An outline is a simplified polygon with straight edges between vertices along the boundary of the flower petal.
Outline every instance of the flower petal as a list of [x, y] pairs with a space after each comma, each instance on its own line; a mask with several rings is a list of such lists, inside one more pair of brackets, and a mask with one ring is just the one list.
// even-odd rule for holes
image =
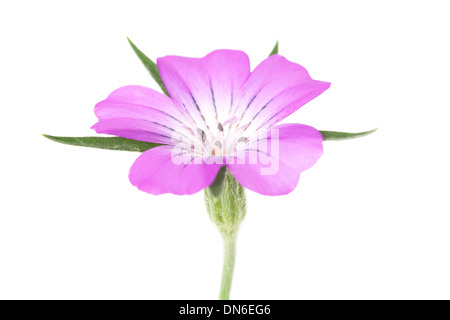
[[251, 129], [246, 130], [254, 132], [262, 128], [267, 128], [277, 123], [308, 102], [319, 95], [329, 87], [331, 83], [312, 80], [305, 68], [295, 63], [290, 62], [285, 58], [279, 55], [272, 55], [257, 66], [245, 82], [240, 90], [234, 106], [232, 115], [240, 117], [239, 125], [245, 125], [250, 124]]
[[157, 59], [157, 64], [162, 79], [170, 95], [185, 111], [186, 115], [192, 118], [192, 123], [206, 131], [209, 129], [206, 123], [211, 124], [226, 121], [237, 93], [242, 84], [250, 73], [250, 65], [248, 56], [243, 51], [225, 50], [217, 50], [209, 54], [203, 58], [190, 58], [175, 56], [168, 56]]
[[212, 184], [221, 166], [220, 164], [207, 164], [203, 161], [200, 163], [191, 162], [187, 164], [182, 163], [177, 164], [183, 160], [177, 156], [172, 156], [172, 152], [173, 148], [169, 146], [159, 146], [143, 153], [139, 156], [130, 169], [129, 178], [131, 183], [143, 191], [156, 195], [170, 193], [179, 195], [192, 194], [197, 192]]
[[300, 177], [300, 173], [314, 165], [323, 153], [322, 142], [322, 136], [319, 131], [312, 127], [299, 124], [286, 124], [274, 127], [271, 134], [266, 140], [260, 137], [259, 143], [251, 145], [245, 150], [239, 153], [237, 157], [239, 162], [227, 165], [230, 171], [239, 183], [243, 186], [249, 189], [264, 195], [281, 195], [286, 194], [294, 190]]
[[171, 143], [171, 137], [174, 132], [179, 132], [184, 125], [185, 120], [182, 114], [177, 108], [170, 98], [152, 89], [140, 86], [127, 86], [118, 89], [111, 93], [108, 98], [98, 103], [95, 107], [95, 113], [99, 120], [92, 128], [98, 133], [103, 133], [115, 135], [126, 138], [158, 143]]

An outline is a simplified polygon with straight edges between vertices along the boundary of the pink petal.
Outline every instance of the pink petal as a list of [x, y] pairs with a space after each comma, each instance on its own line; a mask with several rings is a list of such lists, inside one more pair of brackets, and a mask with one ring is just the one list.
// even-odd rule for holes
[[138, 86], [127, 86], [118, 89], [111, 93], [108, 98], [98, 103], [95, 107], [95, 113], [99, 120], [92, 128], [98, 133], [103, 133], [120, 136], [126, 138], [159, 143], [171, 143], [171, 137], [174, 132], [179, 131], [179, 128], [184, 126], [185, 119], [170, 98], [149, 88]]
[[243, 51], [223, 50], [217, 50], [209, 54], [203, 58], [190, 58], [175, 56], [168, 56], [157, 59], [157, 64], [163, 81], [170, 95], [177, 103], [185, 109], [185, 114], [192, 119], [192, 123], [206, 131], [208, 129], [206, 123], [211, 124], [228, 120], [228, 116], [233, 102], [241, 85], [250, 73], [249, 57]]
[[[265, 150], [261, 145], [254, 144], [245, 151], [238, 153], [238, 160], [244, 160], [242, 164], [236, 163], [227, 165], [230, 171], [239, 183], [243, 186], [249, 189], [264, 195], [281, 195], [286, 194], [294, 190], [300, 177], [300, 173], [314, 165], [323, 153], [322, 144], [323, 139], [321, 133], [314, 128], [309, 126], [297, 124], [285, 124], [273, 128], [278, 130], [279, 140], [273, 135], [266, 141], [270, 142]], [[256, 162], [250, 162], [257, 157]], [[261, 139], [260, 144], [265, 140]], [[264, 162], [268, 160], [270, 163]]]
[[139, 156], [130, 169], [129, 178], [131, 183], [143, 191], [156, 195], [170, 193], [179, 195], [192, 194], [197, 192], [212, 184], [221, 166], [218, 164], [207, 164], [203, 161], [199, 164], [192, 162], [188, 164], [179, 164], [173, 163], [182, 160], [179, 156], [172, 157], [172, 147], [166, 146], [159, 146], [143, 153]]
[[234, 106], [232, 115], [240, 117], [239, 125], [251, 123], [253, 131], [262, 128], [266, 128], [280, 121], [302, 106], [322, 93], [330, 86], [330, 83], [312, 80], [305, 68], [295, 63], [290, 62], [285, 58], [279, 55], [272, 55], [257, 66], [243, 85], [239, 93]]

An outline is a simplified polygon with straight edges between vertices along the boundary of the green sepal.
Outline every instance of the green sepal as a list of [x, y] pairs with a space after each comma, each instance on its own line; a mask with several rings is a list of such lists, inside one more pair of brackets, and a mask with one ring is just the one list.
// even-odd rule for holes
[[53, 141], [64, 144], [76, 146], [95, 148], [101, 149], [116, 150], [128, 151], [137, 152], [142, 152], [160, 145], [160, 144], [146, 142], [129, 139], [118, 137], [65, 137], [46, 135], [44, 134], [43, 136]]
[[225, 166], [223, 166], [218, 172], [215, 179], [211, 185], [209, 187], [212, 196], [217, 197], [215, 198], [220, 198], [221, 194], [222, 194], [225, 183], [227, 170]]
[[269, 55], [270, 56], [276, 54], [278, 54], [278, 50], [279, 42], [277, 41], [273, 49]]
[[160, 74], [157, 65], [141, 51], [134, 44], [129, 38], [127, 38], [129, 43], [136, 54], [145, 67], [152, 77], [160, 87], [165, 94], [169, 96], [169, 94], [160, 76]]
[[219, 196], [213, 193], [213, 190], [209, 187], [205, 189], [205, 200], [208, 212], [212, 220], [219, 229], [225, 238], [236, 236], [240, 224], [244, 219], [246, 211], [246, 197], [244, 188], [239, 184], [228, 170], [223, 166], [223, 179], [221, 189]]
[[378, 128], [368, 131], [353, 133], [344, 132], [330, 131], [320, 131], [323, 137], [323, 141], [331, 141], [346, 140], [353, 139], [361, 137], [366, 136], [378, 130]]

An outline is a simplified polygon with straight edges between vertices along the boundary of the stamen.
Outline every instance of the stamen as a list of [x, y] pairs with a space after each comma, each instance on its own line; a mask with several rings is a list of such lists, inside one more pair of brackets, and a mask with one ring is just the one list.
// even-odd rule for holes
[[207, 138], [206, 134], [202, 129], [198, 128], [197, 127], [197, 132], [198, 134], [201, 138], [202, 142], [205, 142]]
[[228, 125], [226, 124], [230, 123], [234, 122], [237, 118], [238, 117], [233, 117], [227, 120], [223, 123], [223, 126]]
[[190, 127], [186, 126], [185, 127], [189, 132], [191, 135], [194, 135], [194, 133], [192, 129]]

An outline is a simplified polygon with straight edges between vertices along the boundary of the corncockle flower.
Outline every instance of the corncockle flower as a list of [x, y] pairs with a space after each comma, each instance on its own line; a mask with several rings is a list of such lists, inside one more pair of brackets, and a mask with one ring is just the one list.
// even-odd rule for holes
[[278, 124], [282, 120], [330, 87], [330, 83], [314, 80], [309, 75], [305, 68], [277, 54], [277, 45], [271, 55], [251, 71], [248, 57], [243, 51], [217, 50], [202, 58], [190, 58], [175, 56], [160, 57], [155, 64], [130, 42], [134, 50], [166, 94], [141, 86], [126, 86], [116, 90], [95, 106], [95, 113], [99, 121], [92, 127], [96, 132], [118, 136], [113, 138], [92, 138], [47, 137], [59, 142], [109, 149], [144, 151], [133, 164], [129, 173], [130, 182], [143, 191], [156, 195], [167, 193], [181, 195], [192, 194], [204, 189], [208, 213], [223, 235], [225, 246], [225, 257], [220, 298], [228, 300], [234, 264], [236, 239], [239, 226], [245, 215], [246, 202], [244, 188], [266, 195], [284, 195], [294, 190], [302, 172], [314, 165], [323, 153], [322, 139], [343, 139], [365, 135], [371, 132], [354, 134], [320, 131], [303, 124]]
[[[143, 191], [153, 194], [171, 193], [176, 194], [193, 194], [211, 185], [222, 165], [226, 166], [237, 181], [244, 187], [265, 195], [281, 195], [291, 192], [297, 184], [300, 173], [313, 165], [322, 154], [322, 136], [319, 131], [309, 126], [297, 124], [286, 124], [277, 126], [277, 123], [328, 88], [330, 83], [313, 80], [303, 66], [290, 62], [280, 55], [271, 55], [251, 73], [249, 59], [243, 51], [217, 50], [200, 59], [171, 56], [157, 59], [157, 64], [161, 77], [170, 97], [146, 87], [130, 86], [119, 88], [106, 99], [96, 105], [95, 112], [99, 120], [92, 128], [98, 133], [105, 133], [131, 139], [164, 144], [143, 153], [132, 166], [129, 176], [131, 183]], [[272, 128], [276, 128], [279, 138], [277, 151], [270, 147], [260, 150], [261, 138]], [[270, 157], [269, 162], [278, 162], [278, 170], [262, 175], [260, 169], [269, 166], [262, 163], [261, 157]], [[273, 140], [272, 133], [262, 141]], [[256, 163], [251, 163], [250, 159], [257, 159]]]

